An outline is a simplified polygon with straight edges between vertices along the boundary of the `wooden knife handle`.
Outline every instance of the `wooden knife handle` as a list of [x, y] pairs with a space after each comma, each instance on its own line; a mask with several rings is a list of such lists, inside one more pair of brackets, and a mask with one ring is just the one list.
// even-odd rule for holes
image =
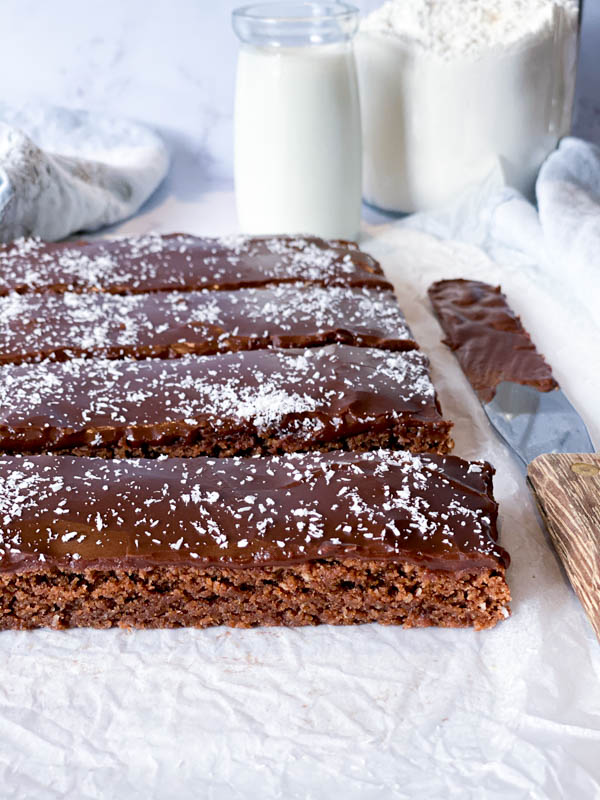
[[583, 606], [600, 642], [600, 454], [546, 454], [538, 457], [528, 465], [529, 482], [534, 492], [551, 537], [573, 587]]

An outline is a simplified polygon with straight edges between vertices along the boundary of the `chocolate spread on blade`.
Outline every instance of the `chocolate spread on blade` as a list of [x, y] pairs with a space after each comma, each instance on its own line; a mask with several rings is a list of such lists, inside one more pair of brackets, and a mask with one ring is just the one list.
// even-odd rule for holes
[[0, 571], [44, 570], [55, 566], [79, 572], [86, 568], [127, 569], [168, 565], [226, 565], [235, 567], [296, 564], [316, 559], [354, 558], [415, 563], [435, 570], [494, 569], [509, 566], [509, 556], [497, 543], [497, 505], [492, 498], [492, 468], [484, 462], [471, 463], [452, 456], [415, 456], [406, 452], [376, 451], [367, 453], [313, 453], [246, 459], [173, 459], [117, 461], [52, 456], [0, 457]]
[[44, 360], [63, 361], [80, 356], [116, 358], [176, 357], [188, 353], [204, 354], [275, 347], [304, 347], [336, 342], [394, 350], [417, 349], [416, 344], [392, 292], [367, 288], [286, 284], [269, 288], [222, 291], [159, 292], [121, 296], [103, 293], [54, 293], [10, 294], [0, 298], [0, 364]]
[[207, 356], [188, 356], [175, 360], [116, 361], [75, 359], [62, 363], [6, 365], [0, 369], [0, 450], [12, 452], [41, 452], [84, 445], [100, 448], [125, 439], [129, 445], [167, 444], [176, 437], [191, 443], [204, 428], [220, 438], [249, 431], [265, 438], [272, 436], [292, 442], [302, 441], [305, 450], [352, 435], [388, 430], [400, 419], [422, 426], [449, 425], [442, 419], [436, 394], [428, 374], [428, 359], [419, 351], [397, 352], [337, 345], [304, 350], [263, 350]]
[[301, 236], [246, 237], [242, 235], [217, 238], [201, 238], [179, 233], [166, 235], [150, 234], [140, 237], [85, 242], [45, 243], [36, 239], [22, 239], [0, 247], [0, 295], [11, 292], [69, 291], [78, 292], [97, 291], [118, 294], [144, 293], [165, 290], [223, 290], [295, 282], [328, 286], [366, 286], [378, 289], [392, 289], [378, 263], [352, 243]]
[[439, 281], [431, 286], [428, 291], [435, 312], [446, 335], [444, 342], [454, 351], [463, 371], [483, 403], [491, 402], [498, 384], [505, 381], [532, 386], [540, 391], [547, 392], [559, 386], [552, 376], [552, 370], [536, 349], [518, 316], [511, 310], [501, 289], [479, 281], [456, 279]]

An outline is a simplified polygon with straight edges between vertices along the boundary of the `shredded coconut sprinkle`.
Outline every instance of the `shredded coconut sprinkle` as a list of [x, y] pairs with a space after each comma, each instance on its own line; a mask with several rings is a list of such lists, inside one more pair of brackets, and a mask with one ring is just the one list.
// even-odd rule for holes
[[439, 57], [448, 59], [460, 56], [478, 56], [490, 48], [509, 47], [540, 36], [552, 36], [555, 29], [565, 25], [575, 29], [578, 16], [578, 3], [574, 0], [387, 0], [382, 6], [371, 13], [361, 22], [361, 31], [391, 34], [419, 50], [429, 52]]
[[407, 452], [382, 450], [364, 453], [310, 453], [258, 458], [134, 459], [126, 461], [44, 456], [0, 459], [0, 560], [29, 558], [49, 560], [152, 559], [178, 563], [191, 559], [214, 563], [280, 563], [297, 558], [350, 557], [439, 560], [452, 570], [465, 563], [493, 565], [506, 557], [495, 541], [496, 505], [490, 494], [490, 466], [480, 462], [478, 472], [456, 456], [416, 456]]
[[202, 344], [208, 353], [251, 348], [254, 342], [289, 346], [305, 337], [317, 341], [337, 336], [348, 337], [356, 344], [370, 343], [404, 349], [417, 347], [392, 292], [363, 288], [304, 286], [294, 284], [269, 288], [214, 292], [162, 292], [153, 294], [119, 296], [95, 293], [32, 294], [24, 295], [13, 293], [0, 298], [0, 359], [4, 361], [39, 360], [44, 357], [62, 360], [85, 353], [92, 355], [112, 354], [122, 357], [130, 353], [153, 354], [152, 348], [159, 352], [186, 353], [186, 345]]
[[204, 357], [191, 356], [175, 360], [120, 361], [75, 359], [62, 363], [7, 365], [0, 370], [0, 424], [24, 434], [32, 445], [36, 429], [43, 439], [48, 429], [66, 429], [89, 432], [90, 441], [98, 442], [95, 429], [178, 422], [193, 429], [206, 419], [217, 432], [232, 422], [253, 425], [259, 433], [298, 434], [309, 437], [321, 431], [327, 419], [328, 426], [352, 426], [361, 431], [378, 419], [392, 421], [404, 414], [431, 420], [440, 420], [426, 357], [419, 351], [393, 353], [375, 349], [335, 345], [304, 350], [265, 350]]
[[0, 248], [0, 294], [12, 290], [33, 292], [45, 289], [81, 291], [97, 290], [120, 294], [170, 289], [235, 288], [297, 281], [327, 285], [369, 285], [381, 288], [390, 288], [376, 262], [352, 244], [307, 237], [257, 237], [239, 236], [215, 238], [200, 238], [182, 234], [162, 235], [151, 233], [140, 237], [99, 240], [77, 244], [46, 244], [36, 239], [21, 239]]

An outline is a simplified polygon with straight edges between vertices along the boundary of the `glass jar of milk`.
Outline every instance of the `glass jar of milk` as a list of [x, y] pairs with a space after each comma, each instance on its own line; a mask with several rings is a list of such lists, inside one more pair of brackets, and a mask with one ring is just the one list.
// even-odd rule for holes
[[352, 40], [358, 26], [358, 10], [344, 3], [312, 2], [275, 2], [242, 7], [233, 12], [233, 27], [242, 43], [238, 61], [235, 109], [235, 183], [237, 210], [242, 231], [253, 234], [302, 233], [331, 238], [355, 239], [359, 232], [361, 204], [361, 130], [359, 101]]

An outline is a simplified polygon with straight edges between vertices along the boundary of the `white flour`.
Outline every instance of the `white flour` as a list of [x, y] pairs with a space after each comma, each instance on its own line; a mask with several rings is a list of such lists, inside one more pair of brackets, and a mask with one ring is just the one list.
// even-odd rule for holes
[[356, 41], [363, 126], [363, 190], [366, 201], [388, 210], [410, 212], [440, 206], [470, 184], [478, 183], [494, 170], [500, 171], [505, 182], [530, 196], [542, 161], [569, 130], [575, 78], [577, 31], [577, 3], [567, 0], [390, 0], [364, 20]]
[[452, 58], [463, 55], [476, 56], [493, 47], [508, 47], [522, 42], [530, 37], [551, 35], [556, 24], [557, 14], [564, 13], [572, 24], [576, 22], [579, 4], [573, 0], [389, 0], [363, 20], [362, 30], [386, 33], [404, 38], [414, 46], [443, 58]]

